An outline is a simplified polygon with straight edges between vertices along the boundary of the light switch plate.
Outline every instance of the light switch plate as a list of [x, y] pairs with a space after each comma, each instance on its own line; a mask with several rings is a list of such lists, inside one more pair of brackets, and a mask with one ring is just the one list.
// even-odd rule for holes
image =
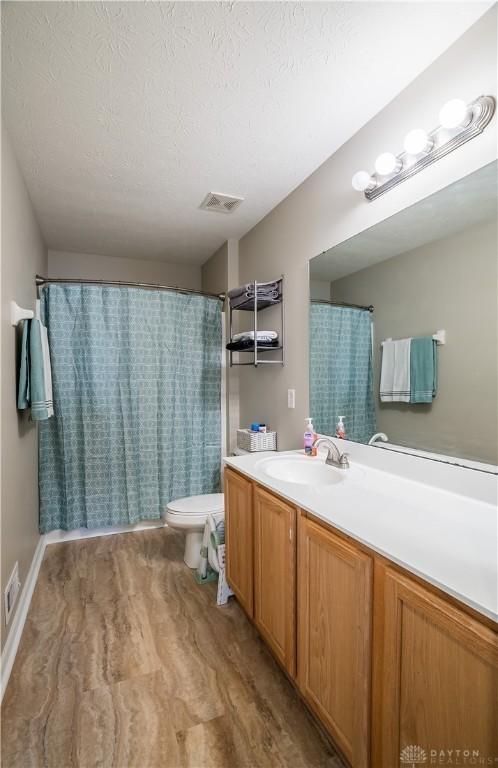
[[294, 409], [295, 407], [295, 390], [293, 389], [288, 389], [288, 408], [290, 409]]

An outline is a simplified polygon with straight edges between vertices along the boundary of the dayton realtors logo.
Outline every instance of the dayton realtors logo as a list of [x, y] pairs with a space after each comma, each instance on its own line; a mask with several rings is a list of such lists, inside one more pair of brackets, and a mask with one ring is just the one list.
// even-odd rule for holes
[[401, 764], [414, 768], [419, 765], [425, 764], [427, 761], [427, 754], [425, 750], [418, 745], [408, 745], [400, 752], [400, 760]]
[[442, 749], [429, 748], [425, 749], [418, 745], [407, 745], [402, 750], [400, 754], [400, 764], [409, 768], [415, 768], [424, 764], [446, 766], [498, 766], [498, 756], [483, 755], [478, 749], [466, 749], [462, 748]]

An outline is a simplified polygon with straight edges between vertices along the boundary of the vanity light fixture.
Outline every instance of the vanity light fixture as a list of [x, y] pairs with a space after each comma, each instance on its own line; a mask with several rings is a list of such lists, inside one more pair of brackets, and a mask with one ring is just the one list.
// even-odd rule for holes
[[394, 173], [398, 173], [402, 167], [402, 161], [393, 154], [389, 152], [385, 152], [378, 156], [375, 162], [375, 169], [378, 175], [383, 176], [387, 176]]
[[355, 173], [352, 179], [352, 184], [353, 188], [357, 191], [363, 192], [367, 190], [375, 188], [376, 182], [372, 177], [370, 173], [362, 170]]
[[363, 192], [367, 200], [373, 200], [438, 160], [481, 133], [491, 120], [495, 110], [495, 98], [485, 94], [469, 104], [460, 99], [453, 99], [445, 103], [439, 114], [440, 125], [428, 133], [420, 128], [409, 131], [404, 140], [404, 151], [397, 156], [387, 151], [378, 156], [375, 162], [375, 172], [371, 174], [364, 170], [356, 172], [352, 179], [352, 186], [356, 191]]
[[435, 143], [433, 141], [424, 129], [413, 129], [405, 136], [404, 145], [405, 152], [409, 155], [416, 156], [430, 151]]
[[452, 99], [444, 104], [439, 114], [439, 118], [441, 126], [446, 129], [451, 129], [468, 126], [472, 119], [473, 115], [472, 107], [469, 107], [462, 99]]

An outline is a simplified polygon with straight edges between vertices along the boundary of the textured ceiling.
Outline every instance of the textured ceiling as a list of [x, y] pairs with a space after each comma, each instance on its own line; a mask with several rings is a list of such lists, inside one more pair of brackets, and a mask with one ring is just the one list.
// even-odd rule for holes
[[[243, 235], [449, 46], [489, 7], [490, 3], [344, 2], [64, 2], [2, 2], [3, 111], [47, 245], [54, 249], [201, 264], [225, 239]], [[197, 209], [208, 190], [242, 196], [246, 201], [229, 217]]]

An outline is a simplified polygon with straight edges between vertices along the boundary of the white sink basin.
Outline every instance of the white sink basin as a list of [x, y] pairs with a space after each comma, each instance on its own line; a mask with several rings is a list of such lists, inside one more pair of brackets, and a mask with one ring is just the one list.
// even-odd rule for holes
[[312, 457], [301, 455], [292, 456], [288, 456], [264, 459], [257, 463], [256, 468], [275, 479], [295, 484], [314, 486], [324, 486], [337, 484], [343, 481], [348, 470], [337, 469], [326, 464], [323, 457]]

